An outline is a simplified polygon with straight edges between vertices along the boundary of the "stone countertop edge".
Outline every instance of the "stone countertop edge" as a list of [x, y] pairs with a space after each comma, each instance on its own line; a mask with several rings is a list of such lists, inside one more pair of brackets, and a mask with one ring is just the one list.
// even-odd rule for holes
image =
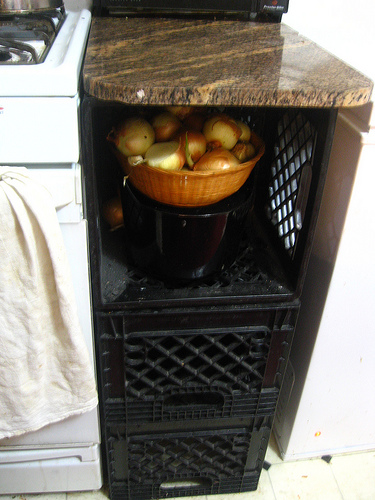
[[106, 17], [93, 19], [83, 70], [84, 89], [87, 94], [102, 100], [120, 102], [133, 105], [255, 106], [338, 108], [360, 106], [369, 102], [374, 84], [369, 78], [282, 23], [256, 23], [245, 21], [231, 21]]

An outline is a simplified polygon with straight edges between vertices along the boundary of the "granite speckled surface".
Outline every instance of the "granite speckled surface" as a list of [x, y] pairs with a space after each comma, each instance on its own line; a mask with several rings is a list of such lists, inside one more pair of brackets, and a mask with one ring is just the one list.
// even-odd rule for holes
[[169, 105], [289, 106], [308, 107], [347, 107], [365, 104], [370, 98], [373, 84], [371, 80], [285, 25], [281, 24], [260, 24], [242, 21], [120, 18], [94, 18], [83, 70], [84, 89], [88, 94], [100, 99], [123, 102], [128, 104]]

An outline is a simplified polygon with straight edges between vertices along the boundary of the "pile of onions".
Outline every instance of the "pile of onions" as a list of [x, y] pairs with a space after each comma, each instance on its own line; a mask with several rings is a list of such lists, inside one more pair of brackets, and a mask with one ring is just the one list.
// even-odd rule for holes
[[235, 167], [255, 156], [256, 152], [255, 147], [250, 143], [251, 131], [248, 125], [223, 113], [218, 113], [207, 115], [199, 108], [183, 106], [169, 106], [163, 111], [157, 113], [148, 121], [144, 118], [139, 116], [128, 118], [121, 123], [109, 133], [107, 139], [115, 145], [119, 152], [126, 157], [128, 166], [134, 168], [141, 164], [146, 164], [150, 166], [170, 171], [180, 170], [184, 167], [194, 171], [213, 170], [222, 170]]

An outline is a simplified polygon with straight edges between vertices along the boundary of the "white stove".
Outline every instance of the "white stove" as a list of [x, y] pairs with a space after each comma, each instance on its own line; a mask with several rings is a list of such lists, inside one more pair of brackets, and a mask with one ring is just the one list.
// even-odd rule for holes
[[79, 160], [79, 134], [78, 119], [79, 97], [79, 80], [91, 19], [91, 12], [84, 9], [80, 11], [66, 11], [65, 18], [49, 51], [43, 62], [32, 64], [9, 64], [0, 62], [0, 164], [35, 163], [65, 163]]
[[[69, 261], [72, 269], [73, 285], [82, 330], [94, 367], [95, 363], [88, 262], [87, 221], [83, 218], [79, 134], [80, 74], [91, 23], [91, 12], [85, 8], [78, 8], [76, 1], [72, 10], [64, 8], [53, 17], [53, 24], [58, 27], [50, 45], [37, 25], [37, 41], [31, 42], [32, 50], [21, 56], [20, 49], [26, 41], [26, 35], [18, 35], [16, 49], [9, 49], [9, 19], [0, 18], [0, 166], [26, 167], [32, 176], [47, 187], [53, 198]], [[99, 420], [97, 407], [96, 409], [17, 437], [0, 440], [0, 494], [15, 494], [78, 491], [99, 489], [102, 485]], [[30, 55], [37, 53], [38, 61], [30, 60]]]
[[[91, 14], [89, 10], [85, 9], [78, 11], [66, 11], [61, 20], [62, 24], [44, 60], [40, 63], [26, 63], [12, 64], [0, 58], [0, 96], [15, 97], [51, 97], [74, 96], [77, 92], [81, 68], [84, 55], [88, 31], [91, 21]], [[41, 40], [35, 39], [27, 42], [38, 51], [42, 45]], [[1, 19], [0, 22], [0, 39], [2, 38], [1, 31]], [[16, 16], [17, 20], [22, 16]], [[57, 22], [56, 18], [52, 18]]]

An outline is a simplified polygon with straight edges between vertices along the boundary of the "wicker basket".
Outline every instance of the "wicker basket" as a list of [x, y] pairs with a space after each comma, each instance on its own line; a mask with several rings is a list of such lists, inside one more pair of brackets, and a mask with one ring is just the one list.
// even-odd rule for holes
[[251, 172], [264, 153], [265, 149], [264, 141], [253, 132], [250, 140], [256, 149], [256, 156], [250, 160], [235, 167], [220, 171], [192, 171], [185, 168], [179, 171], [168, 171], [142, 164], [129, 169], [129, 165], [125, 156], [121, 154], [118, 150], [114, 150], [122, 168], [132, 185], [145, 195], [154, 200], [168, 205], [190, 207], [206, 206], [217, 202], [231, 195], [241, 188], [248, 178]]

